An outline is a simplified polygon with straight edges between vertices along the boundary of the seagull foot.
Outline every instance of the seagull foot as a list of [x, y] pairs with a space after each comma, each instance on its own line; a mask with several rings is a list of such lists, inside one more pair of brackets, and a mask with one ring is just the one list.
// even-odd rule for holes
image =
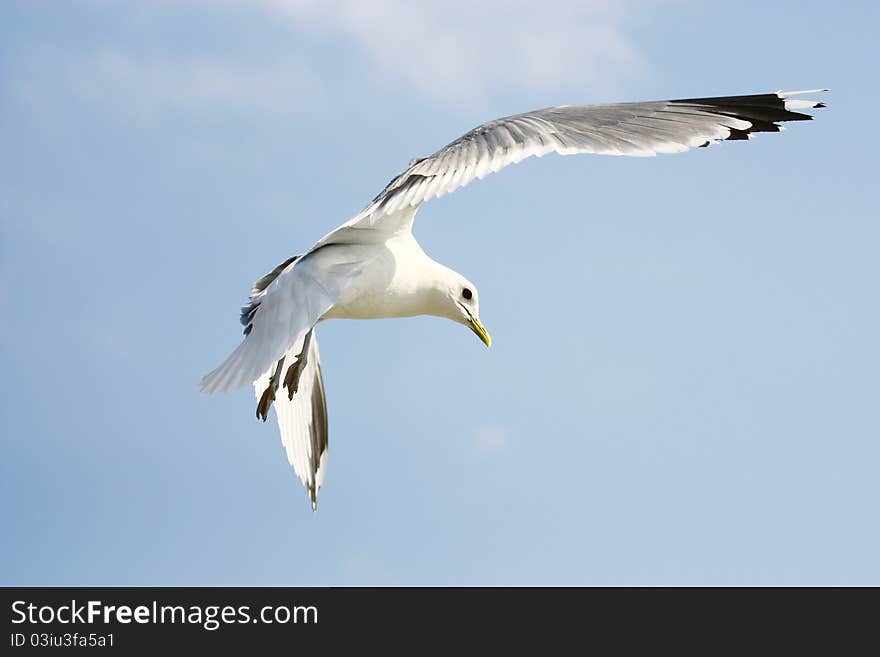
[[264, 422], [267, 420], [268, 414], [272, 403], [275, 399], [275, 384], [274, 377], [272, 377], [266, 389], [262, 394], [256, 409], [256, 417]]
[[294, 364], [290, 365], [285, 375], [283, 385], [288, 391], [288, 399], [292, 400], [293, 396], [298, 390], [299, 383], [303, 362], [302, 354], [300, 354]]
[[303, 346], [294, 363], [289, 366], [284, 378], [283, 385], [288, 391], [288, 399], [291, 400], [298, 390], [300, 378], [305, 365], [307, 361], [307, 354], [310, 346], [312, 335], [312, 329], [306, 335], [303, 341]]
[[285, 358], [281, 358], [278, 362], [274, 373], [270, 377], [266, 390], [262, 393], [256, 409], [256, 417], [264, 422], [266, 421], [271, 405], [275, 400], [275, 393], [278, 387], [278, 379], [284, 363]]

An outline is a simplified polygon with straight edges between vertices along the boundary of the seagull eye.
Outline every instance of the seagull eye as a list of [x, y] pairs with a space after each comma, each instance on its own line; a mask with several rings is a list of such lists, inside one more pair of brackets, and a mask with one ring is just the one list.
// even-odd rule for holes
[[469, 300], [471, 299], [473, 295], [472, 291], [468, 288], [464, 288], [462, 292], [462, 295], [464, 299]]

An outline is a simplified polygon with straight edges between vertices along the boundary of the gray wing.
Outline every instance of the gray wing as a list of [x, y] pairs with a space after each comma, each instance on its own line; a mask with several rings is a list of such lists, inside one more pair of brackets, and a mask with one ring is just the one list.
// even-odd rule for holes
[[555, 152], [564, 155], [587, 153], [612, 155], [643, 156], [679, 152], [727, 139], [736, 140], [747, 139], [755, 132], [779, 132], [781, 122], [811, 120], [813, 116], [793, 110], [824, 107], [824, 103], [808, 100], [792, 100], [791, 96], [827, 90], [813, 90], [752, 95], [596, 105], [551, 107], [490, 121], [472, 130], [429, 157], [414, 160], [406, 170], [395, 177], [377, 197], [347, 225], [351, 225], [369, 217], [370, 224], [403, 208], [417, 206], [433, 197], [439, 197], [524, 158]]
[[201, 389], [208, 393], [226, 392], [256, 381], [290, 349], [302, 344], [305, 336], [333, 305], [342, 291], [362, 270], [371, 256], [370, 251], [342, 245], [327, 245], [312, 250], [304, 256], [290, 259], [258, 281], [255, 285], [248, 305], [242, 308], [242, 321], [245, 325], [245, 338], [226, 360], [202, 378]]

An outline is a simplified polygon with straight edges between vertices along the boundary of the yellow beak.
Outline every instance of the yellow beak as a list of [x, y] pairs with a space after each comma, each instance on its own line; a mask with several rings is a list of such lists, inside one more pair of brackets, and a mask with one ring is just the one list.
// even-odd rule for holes
[[491, 347], [491, 337], [485, 328], [477, 318], [469, 314], [469, 325], [471, 329], [481, 340], [487, 347]]

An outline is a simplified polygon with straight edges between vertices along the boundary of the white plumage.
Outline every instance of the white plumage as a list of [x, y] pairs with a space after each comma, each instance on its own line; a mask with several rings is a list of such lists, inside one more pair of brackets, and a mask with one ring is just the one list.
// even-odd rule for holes
[[808, 120], [813, 116], [794, 111], [825, 106], [819, 102], [791, 97], [825, 90], [809, 91], [600, 105], [552, 107], [494, 120], [477, 127], [428, 157], [416, 159], [359, 213], [316, 243], [309, 251], [284, 263], [255, 283], [249, 303], [242, 311], [246, 338], [222, 364], [203, 378], [201, 388], [208, 393], [228, 391], [253, 382], [259, 402], [257, 412], [264, 420], [271, 404], [275, 406], [283, 443], [290, 462], [309, 493], [313, 508], [325, 475], [328, 443], [326, 403], [314, 326], [324, 319], [398, 317], [426, 314], [444, 317], [470, 327], [489, 346], [490, 340], [480, 321], [477, 288], [460, 275], [427, 257], [410, 232], [418, 206], [528, 157], [554, 152], [564, 155], [587, 153], [644, 157], [679, 152], [727, 139], [746, 139], [758, 132], [778, 132], [780, 122]]

